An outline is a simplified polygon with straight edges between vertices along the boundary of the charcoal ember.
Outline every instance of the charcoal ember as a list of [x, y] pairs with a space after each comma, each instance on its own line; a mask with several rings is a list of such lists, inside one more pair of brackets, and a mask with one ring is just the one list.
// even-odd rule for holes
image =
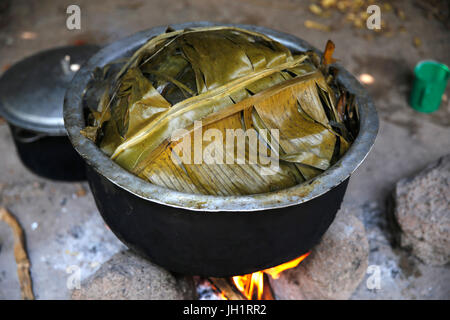
[[277, 299], [287, 300], [288, 299], [303, 300], [326, 299], [348, 299], [363, 279], [365, 275], [368, 264], [369, 246], [363, 223], [347, 209], [341, 209], [337, 214], [336, 218], [321, 240], [319, 244], [312, 249], [309, 256], [295, 268], [284, 271], [277, 280], [270, 279], [272, 288]]
[[77, 300], [95, 299], [102, 300], [160, 300], [166, 299], [171, 300], [196, 299], [196, 288], [192, 277], [177, 276], [129, 251], [124, 251], [116, 254], [108, 261], [102, 265], [96, 273], [81, 283], [80, 289], [73, 290], [72, 295], [72, 299]]
[[450, 154], [441, 158], [427, 167], [422, 171], [416, 175], [399, 181], [396, 186], [393, 196], [394, 200], [392, 216], [395, 218], [391, 220], [397, 228], [396, 238], [401, 247], [411, 250], [412, 253], [422, 261], [430, 265], [446, 265], [450, 260]]

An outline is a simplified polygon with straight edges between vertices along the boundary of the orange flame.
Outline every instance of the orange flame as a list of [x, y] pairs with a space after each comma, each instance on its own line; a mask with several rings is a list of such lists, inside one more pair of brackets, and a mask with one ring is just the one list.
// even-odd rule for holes
[[300, 264], [310, 253], [311, 252], [308, 252], [298, 258], [283, 264], [262, 271], [269, 275], [274, 279], [278, 279], [280, 276], [281, 272], [282, 272], [288, 269], [294, 268]]
[[263, 272], [259, 271], [254, 273], [241, 276], [235, 276], [232, 278], [234, 283], [241, 293], [249, 300], [253, 298], [255, 286], [257, 289], [257, 299], [260, 300], [262, 299], [264, 282], [263, 277], [264, 277]]
[[248, 300], [252, 300], [254, 296], [256, 287], [256, 296], [257, 300], [261, 300], [263, 296], [264, 288], [264, 273], [268, 274], [274, 279], [279, 279], [281, 272], [282, 272], [288, 269], [294, 268], [300, 264], [310, 253], [309, 252], [299, 257], [286, 263], [267, 269], [250, 274], [245, 275], [241, 276], [236, 276], [232, 277], [233, 282], [237, 288]]

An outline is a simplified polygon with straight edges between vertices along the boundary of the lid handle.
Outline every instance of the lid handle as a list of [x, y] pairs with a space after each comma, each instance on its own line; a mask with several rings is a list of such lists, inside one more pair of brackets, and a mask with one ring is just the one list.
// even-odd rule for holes
[[19, 128], [18, 129], [17, 127], [13, 129], [13, 134], [16, 140], [22, 143], [31, 143], [39, 140], [42, 138], [46, 137], [48, 135], [41, 133], [37, 133]]

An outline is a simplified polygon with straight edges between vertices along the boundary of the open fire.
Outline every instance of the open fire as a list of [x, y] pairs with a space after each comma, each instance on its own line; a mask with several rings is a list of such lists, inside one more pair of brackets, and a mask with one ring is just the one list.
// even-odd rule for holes
[[[283, 264], [267, 269], [250, 274], [239, 276], [235, 276], [231, 278], [235, 286], [247, 300], [263, 300], [269, 296], [265, 290], [268, 290], [268, 286], [265, 286], [264, 279], [266, 274], [274, 279], [279, 279], [281, 272], [282, 272], [288, 269], [294, 268], [300, 264], [310, 253], [309, 252], [293, 260]], [[222, 296], [226, 297], [226, 293], [222, 292]]]

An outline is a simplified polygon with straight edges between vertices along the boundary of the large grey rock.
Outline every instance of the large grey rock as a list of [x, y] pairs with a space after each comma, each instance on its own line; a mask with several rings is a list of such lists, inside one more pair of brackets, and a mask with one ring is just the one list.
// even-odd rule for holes
[[357, 287], [364, 277], [368, 264], [369, 247], [365, 232], [364, 224], [348, 210], [342, 209], [338, 213], [335, 220], [323, 237], [320, 243], [312, 249], [311, 254], [297, 267], [283, 272], [278, 280], [270, 279], [272, 288], [277, 299], [294, 299], [298, 300], [311, 299], [348, 299]]
[[394, 194], [394, 215], [397, 223], [401, 230], [398, 238], [401, 246], [412, 250], [412, 253], [425, 263], [432, 265], [442, 265], [447, 264], [450, 260], [450, 155], [447, 155], [432, 164], [415, 176], [401, 180], [396, 184], [396, 188]]
[[106, 300], [124, 299], [137, 300], [171, 300], [196, 299], [196, 292], [194, 283], [192, 277], [176, 277], [172, 274], [161, 267], [157, 266], [129, 251], [124, 251], [116, 254], [110, 260], [103, 264], [97, 272], [82, 283], [80, 289], [75, 289], [72, 293], [72, 299], [79, 300], [93, 299]]

